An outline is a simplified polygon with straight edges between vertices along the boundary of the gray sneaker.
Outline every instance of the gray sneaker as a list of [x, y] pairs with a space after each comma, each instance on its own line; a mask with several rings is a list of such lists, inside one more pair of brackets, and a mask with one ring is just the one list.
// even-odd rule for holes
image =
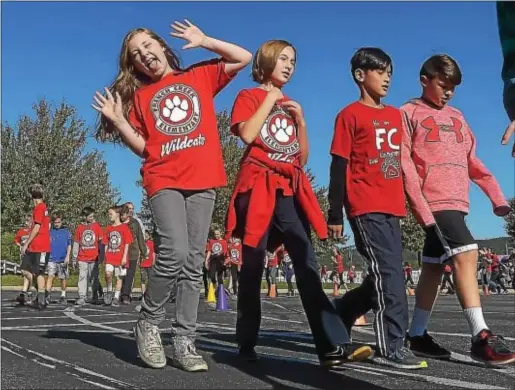
[[404, 347], [400, 347], [399, 349], [392, 353], [388, 356], [375, 356], [371, 358], [372, 362], [382, 365], [396, 368], [401, 369], [418, 369], [427, 368], [427, 362], [424, 360], [415, 356], [412, 351]]
[[176, 336], [172, 338], [172, 365], [175, 367], [188, 372], [199, 372], [208, 370], [208, 366], [202, 356], [197, 353], [192, 339], [186, 336]]
[[76, 302], [75, 304], [79, 306], [83, 306], [86, 305], [86, 299], [84, 298], [79, 298]]
[[115, 307], [119, 307], [120, 305], [119, 299], [118, 298], [114, 298], [113, 300], [112, 298], [111, 305], [111, 306]]
[[112, 292], [106, 292], [104, 295], [104, 305], [108, 306], [112, 304], [113, 299], [113, 295]]
[[133, 329], [136, 342], [140, 358], [151, 368], [164, 368], [167, 363], [165, 352], [162, 343], [158, 326], [151, 324], [144, 320], [138, 320], [136, 325]]

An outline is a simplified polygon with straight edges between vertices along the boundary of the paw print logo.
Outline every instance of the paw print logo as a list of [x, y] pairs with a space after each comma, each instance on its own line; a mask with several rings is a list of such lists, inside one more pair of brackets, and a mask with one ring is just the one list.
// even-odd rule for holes
[[120, 247], [121, 243], [121, 236], [119, 232], [113, 231], [111, 231], [109, 237], [109, 247], [112, 249], [117, 249]]
[[164, 118], [169, 119], [173, 123], [177, 123], [181, 122], [188, 116], [188, 112], [190, 105], [186, 98], [181, 99], [181, 96], [175, 95], [172, 99], [168, 98], [165, 100], [165, 104], [162, 110], [162, 114]]
[[82, 237], [82, 242], [83, 246], [88, 247], [93, 246], [95, 242], [95, 233], [91, 230], [87, 230], [83, 232]]
[[282, 118], [277, 117], [273, 122], [270, 127], [270, 131], [274, 136], [277, 141], [283, 144], [285, 143], [289, 143], [290, 139], [294, 132], [294, 128], [292, 124], [290, 124], [286, 118]]
[[152, 113], [156, 121], [156, 129], [162, 133], [169, 136], [183, 135], [191, 133], [200, 125], [201, 119], [201, 105], [199, 95], [191, 86], [184, 84], [173, 84], [165, 87], [155, 93], [151, 101], [150, 105]]
[[222, 251], [222, 245], [218, 243], [215, 243], [212, 248], [212, 253], [216, 255], [220, 254]]

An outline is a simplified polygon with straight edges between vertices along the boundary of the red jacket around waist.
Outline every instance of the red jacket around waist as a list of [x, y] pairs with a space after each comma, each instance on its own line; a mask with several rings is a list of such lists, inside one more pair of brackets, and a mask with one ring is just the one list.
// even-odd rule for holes
[[275, 207], [278, 179], [285, 178], [289, 179], [291, 191], [284, 191], [284, 196], [295, 196], [307, 219], [320, 239], [324, 239], [328, 237], [326, 221], [308, 178], [300, 165], [274, 161], [269, 158], [265, 152], [257, 148], [252, 148], [251, 153], [243, 159], [228, 209], [226, 223], [226, 236], [230, 237], [236, 227], [236, 212], [234, 203], [237, 195], [251, 191], [248, 207], [243, 239], [243, 243], [251, 247], [257, 247], [260, 241], [270, 224]]

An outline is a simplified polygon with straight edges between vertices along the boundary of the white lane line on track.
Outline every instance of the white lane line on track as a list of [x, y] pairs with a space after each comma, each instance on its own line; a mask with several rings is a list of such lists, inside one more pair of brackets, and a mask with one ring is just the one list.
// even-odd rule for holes
[[[1, 342], [6, 344], [10, 347], [28, 355], [33, 355], [48, 362], [51, 362], [64, 368], [66, 373], [76, 377], [77, 375], [76, 371], [102, 380], [110, 384], [116, 385], [123, 389], [127, 388], [134, 389], [135, 387], [128, 383], [104, 375], [82, 367], [75, 364], [60, 360], [39, 352], [34, 351], [28, 348], [22, 347], [1, 337]], [[103, 388], [107, 388], [105, 384], [98, 383], [85, 378], [81, 378], [89, 381], [87, 382]], [[41, 364], [41, 360], [36, 362]], [[116, 389], [113, 387], [108, 387], [111, 389]]]
[[[411, 373], [389, 369], [384, 369], [359, 365], [349, 364], [345, 364], [342, 369], [357, 369], [366, 371], [369, 375], [388, 374], [391, 376], [396, 376], [408, 378], [413, 378], [416, 380], [443, 385], [468, 389], [489, 390], [503, 390], [507, 388], [494, 386], [485, 384], [431, 376], [427, 375]], [[73, 315], [73, 318], [81, 322], [86, 321], [89, 325], [98, 327], [102, 329], [108, 328], [112, 330], [117, 330], [121, 333], [132, 333], [132, 331], [118, 328], [104, 326], [100, 324], [96, 324], [79, 316], [72, 312], [67, 315]], [[293, 358], [288, 356], [265, 354], [260, 353], [260, 354], [269, 358], [281, 360], [288, 360], [308, 362], [318, 365], [318, 361], [314, 359]], [[235, 347], [217, 346], [215, 348], [225, 348], [222, 350], [236, 353], [237, 349]], [[207, 349], [213, 349], [213, 346], [205, 343], [199, 343], [199, 347]], [[218, 343], [218, 341], [204, 339], [210, 343]], [[229, 345], [233, 344], [227, 343]], [[219, 342], [223, 343], [227, 342]]]
[[[14, 317], [2, 318], [2, 323], [3, 321], [14, 320], [35, 320], [58, 319], [65, 318], [64, 315], [60, 315], [62, 316], [45, 316], [23, 317]], [[88, 318], [93, 317], [119, 316], [127, 315], [134, 316], [138, 314], [136, 313], [107, 313], [103, 314], [88, 314], [86, 317]]]
[[293, 309], [291, 308], [286, 308], [286, 307], [276, 303], [265, 300], [262, 300], [263, 303], [266, 304], [277, 307], [286, 311], [287, 312], [291, 312], [299, 314], [303, 314], [305, 313], [304, 310]]
[[[55, 328], [72, 327], [77, 327], [86, 325], [86, 323], [79, 324], [75, 322], [73, 323], [69, 323], [47, 324], [41, 325], [35, 324], [29, 325], [17, 326], [1, 327], [1, 331], [12, 331], [30, 329], [39, 328], [40, 330], [47, 329]], [[113, 321], [101, 323], [106, 325], [115, 324], [131, 323], [135, 323], [135, 320], [127, 320], [123, 321]]]
[[7, 347], [3, 346], [1, 346], [1, 349], [11, 353], [12, 354], [13, 354], [24, 359], [25, 359], [25, 356], [22, 355], [18, 353]]

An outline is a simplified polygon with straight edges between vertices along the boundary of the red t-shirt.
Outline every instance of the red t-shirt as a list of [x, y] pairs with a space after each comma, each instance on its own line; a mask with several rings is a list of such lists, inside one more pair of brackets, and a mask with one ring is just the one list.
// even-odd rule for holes
[[15, 236], [14, 241], [17, 244], [23, 246], [26, 242], [30, 234], [31, 230], [28, 228], [24, 228], [26, 227], [19, 229]]
[[336, 265], [336, 269], [337, 273], [342, 273], [344, 272], [343, 257], [341, 255], [337, 255], [336, 258], [337, 263]]
[[241, 264], [241, 255], [242, 247], [241, 242], [236, 242], [238, 243], [229, 243], [228, 245], [228, 249], [229, 263], [237, 265]]
[[278, 266], [279, 262], [278, 253], [280, 250], [281, 249], [276, 249], [273, 253], [271, 252], [267, 252], [268, 263], [267, 267], [269, 268], [273, 268]]
[[[252, 155], [252, 148], [259, 148], [266, 152], [269, 158], [274, 161], [290, 163], [297, 163], [300, 155], [300, 146], [297, 137], [297, 131], [296, 124], [291, 116], [286, 111], [281, 108], [281, 103], [291, 100], [286, 95], [284, 98], [278, 101], [270, 113], [261, 129], [259, 134], [248, 148], [245, 155]], [[238, 136], [238, 124], [248, 121], [255, 113], [266, 98], [268, 92], [260, 88], [243, 89], [237, 96], [232, 109], [231, 118], [231, 131]], [[278, 187], [287, 191], [286, 195], [291, 195], [290, 184], [288, 179], [278, 176]]]
[[404, 269], [405, 276], [407, 277], [412, 275], [412, 267], [410, 266], [405, 266]]
[[141, 268], [149, 268], [152, 266], [155, 248], [152, 240], [147, 240], [146, 243], [147, 248], [149, 253], [148, 257], [143, 260], [140, 265]]
[[450, 265], [445, 265], [445, 267], [444, 272], [447, 273], [451, 273], [452, 271], [452, 269]]
[[144, 160], [141, 170], [143, 185], [150, 198], [158, 191], [165, 188], [170, 188], [194, 190], [226, 186], [226, 177], [215, 112], [214, 97], [233, 79], [225, 73], [224, 63], [219, 58], [193, 65], [183, 72], [169, 74], [159, 81], [139, 89], [134, 94], [134, 105], [129, 114], [129, 122], [144, 138], [146, 145], [143, 156]]
[[207, 250], [211, 252], [210, 257], [213, 258], [213, 257], [217, 260], [224, 259], [227, 253], [227, 241], [223, 239], [218, 240], [214, 239], [210, 239], [208, 242], [207, 246]]
[[105, 261], [106, 264], [110, 264], [114, 266], [121, 266], [125, 249], [125, 245], [129, 245], [133, 242], [133, 238], [130, 230], [127, 224], [121, 224], [116, 226], [112, 225], [106, 227], [105, 232], [105, 236], [107, 240], [106, 244]]
[[330, 153], [349, 160], [346, 178], [346, 195], [349, 207], [348, 218], [368, 213], [383, 213], [401, 217], [406, 216], [405, 199], [402, 175], [400, 150], [402, 138], [402, 120], [400, 111], [392, 106], [387, 106], [380, 109], [367, 106], [359, 102], [354, 102], [343, 109], [336, 117], [334, 134]]
[[74, 241], [79, 243], [79, 250], [77, 258], [79, 260], [77, 261], [92, 262], [96, 261], [99, 255], [99, 247], [98, 243], [103, 240], [104, 234], [103, 230], [97, 222], [90, 224], [82, 224], [78, 226], [75, 232]]
[[36, 205], [33, 210], [32, 221], [32, 229], [36, 224], [40, 224], [40, 229], [38, 233], [31, 242], [27, 248], [29, 252], [41, 253], [46, 252], [51, 252], [50, 221], [50, 217], [45, 203], [41, 202]]

